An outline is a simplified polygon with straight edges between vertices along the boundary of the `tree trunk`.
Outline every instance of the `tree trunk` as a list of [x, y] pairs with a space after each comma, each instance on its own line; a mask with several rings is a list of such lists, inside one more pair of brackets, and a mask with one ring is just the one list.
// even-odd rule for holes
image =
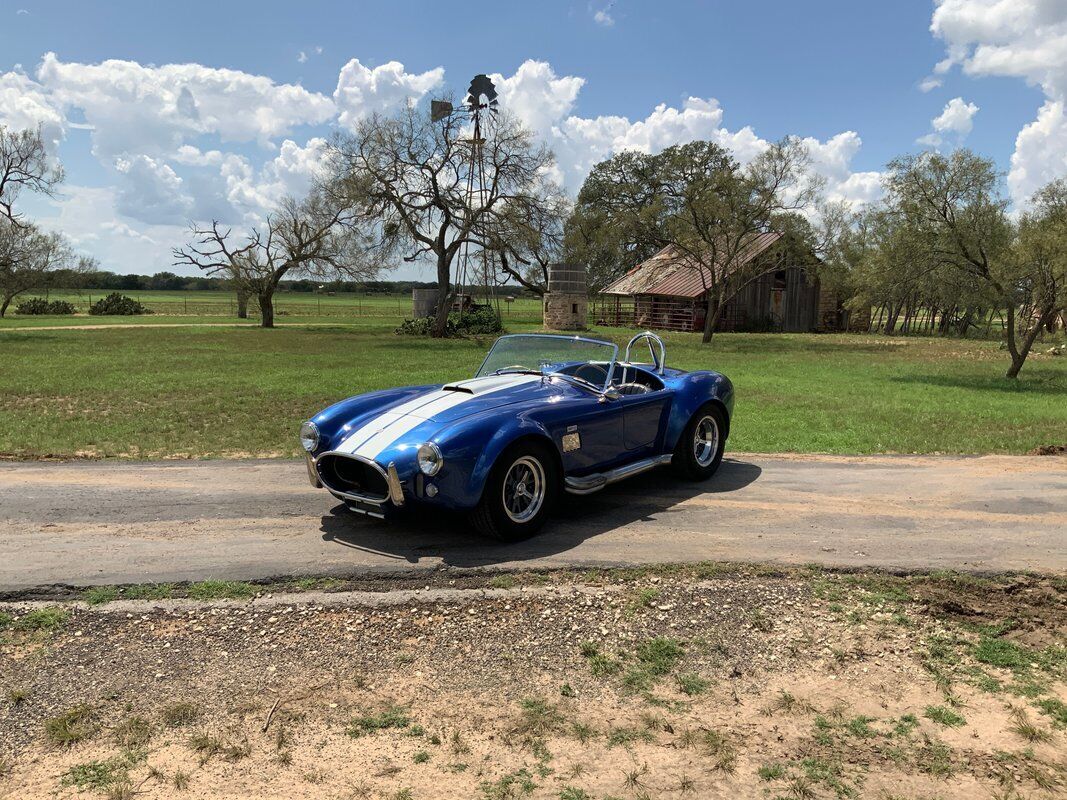
[[883, 331], [886, 336], [893, 336], [895, 332], [897, 319], [900, 312], [900, 305], [891, 304], [885, 322], [884, 331]]
[[0, 305], [0, 318], [4, 317], [11, 301], [13, 297], [5, 297]]
[[260, 307], [261, 319], [261, 327], [266, 328], [274, 328], [273, 288], [260, 293], [258, 297]]
[[1049, 320], [1054, 317], [1054, 311], [1051, 307], [1045, 309], [1036, 323], [1025, 334], [1021, 348], [1017, 348], [1015, 340], [1015, 308], [1008, 308], [1007, 330], [1008, 340], [1008, 347], [1012, 362], [1010, 367], [1006, 374], [1008, 379], [1016, 379], [1022, 367], [1035, 340]]
[[708, 294], [708, 310], [705, 318], [704, 329], [701, 342], [706, 344], [712, 341], [715, 329], [718, 324], [722, 309], [722, 304], [719, 300], [714, 300]]
[[241, 319], [248, 319], [248, 304], [250, 295], [247, 289], [241, 288], [236, 289], [237, 301], [237, 317]]
[[432, 334], [433, 338], [445, 338], [447, 331], [448, 318], [452, 305], [452, 296], [450, 290], [450, 265], [445, 254], [439, 254], [437, 268], [437, 307]]

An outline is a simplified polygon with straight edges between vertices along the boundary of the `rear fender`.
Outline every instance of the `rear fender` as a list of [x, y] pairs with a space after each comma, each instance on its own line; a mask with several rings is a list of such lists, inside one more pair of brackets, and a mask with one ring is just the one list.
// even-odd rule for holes
[[664, 452], [673, 452], [682, 433], [689, 421], [700, 407], [710, 402], [716, 404], [723, 413], [725, 424], [724, 439], [728, 437], [734, 402], [734, 393], [732, 384], [725, 376], [715, 372], [703, 371], [687, 373], [671, 381], [675, 390], [675, 397], [664, 441]]

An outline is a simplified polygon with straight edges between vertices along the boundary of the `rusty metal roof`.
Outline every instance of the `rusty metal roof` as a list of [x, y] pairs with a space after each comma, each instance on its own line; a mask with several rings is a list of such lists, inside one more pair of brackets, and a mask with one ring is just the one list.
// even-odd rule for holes
[[[707, 267], [698, 264], [691, 258], [682, 254], [672, 245], [668, 245], [650, 258], [634, 267], [627, 274], [604, 289], [605, 294], [630, 296], [644, 294], [691, 298], [702, 296], [711, 282], [711, 276]], [[755, 259], [782, 238], [782, 234], [772, 231], [756, 235], [740, 255], [733, 269], [737, 269]], [[723, 278], [722, 268], [717, 266], [718, 277]]]

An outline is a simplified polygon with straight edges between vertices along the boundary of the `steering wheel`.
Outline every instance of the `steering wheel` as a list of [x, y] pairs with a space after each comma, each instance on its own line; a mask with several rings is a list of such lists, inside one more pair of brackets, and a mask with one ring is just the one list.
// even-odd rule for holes
[[[602, 387], [606, 383], [608, 376], [608, 369], [603, 365], [587, 363], [576, 367], [571, 374], [588, 382], [596, 386]], [[585, 372], [591, 369], [595, 374], [591, 377]]]

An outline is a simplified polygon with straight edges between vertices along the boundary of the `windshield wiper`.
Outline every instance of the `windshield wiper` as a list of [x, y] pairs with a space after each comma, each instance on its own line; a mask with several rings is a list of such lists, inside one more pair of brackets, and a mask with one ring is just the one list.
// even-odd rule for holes
[[495, 370], [491, 375], [512, 374], [541, 374], [541, 371], [520, 365], [513, 365]]

